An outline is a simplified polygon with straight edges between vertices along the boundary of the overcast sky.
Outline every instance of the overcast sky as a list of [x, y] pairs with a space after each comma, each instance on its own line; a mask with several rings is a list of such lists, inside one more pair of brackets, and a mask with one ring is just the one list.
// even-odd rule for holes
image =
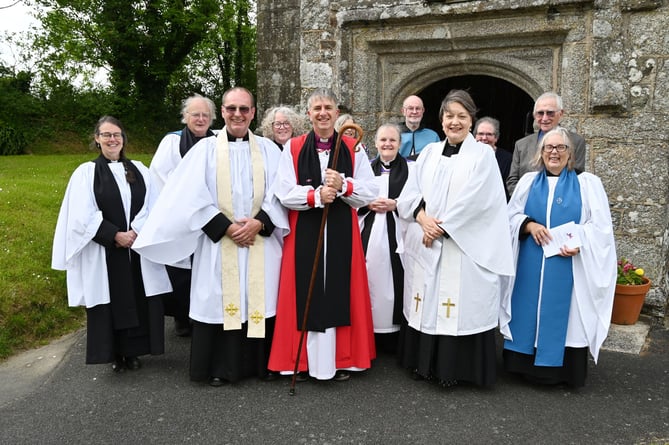
[[[0, 32], [4, 34], [6, 31], [15, 32], [27, 31], [30, 25], [37, 23], [33, 17], [29, 14], [30, 10], [23, 2], [14, 0], [0, 0], [0, 28]], [[13, 65], [12, 56], [7, 47], [4, 43], [0, 42], [0, 54], [4, 60]]]

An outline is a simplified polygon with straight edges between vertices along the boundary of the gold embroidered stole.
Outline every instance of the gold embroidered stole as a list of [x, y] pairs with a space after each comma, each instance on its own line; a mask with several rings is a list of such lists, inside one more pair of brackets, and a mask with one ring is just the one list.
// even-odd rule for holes
[[[242, 305], [240, 283], [240, 270], [238, 256], [238, 249], [248, 249], [246, 294], [248, 302], [248, 337], [264, 338], [265, 330], [264, 240], [262, 236], [256, 236], [253, 246], [246, 248], [239, 248], [229, 237], [225, 236], [220, 241], [221, 247], [222, 289], [224, 317], [224, 330], [236, 330], [241, 329]], [[217, 139], [217, 192], [219, 209], [231, 221], [235, 220], [233, 210], [229, 144], [227, 138], [227, 132], [224, 127], [219, 133]], [[260, 212], [264, 196], [265, 186], [264, 166], [263, 158], [256, 140], [253, 134], [249, 131], [249, 142], [252, 166], [253, 198], [250, 218]]]

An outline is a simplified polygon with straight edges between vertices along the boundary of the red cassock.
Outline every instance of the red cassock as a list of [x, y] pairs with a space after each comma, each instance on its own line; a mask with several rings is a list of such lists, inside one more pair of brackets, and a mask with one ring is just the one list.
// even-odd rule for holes
[[[365, 259], [359, 229], [356, 209], [350, 208], [352, 235], [350, 294], [350, 326], [336, 326], [336, 369], [355, 367], [366, 369], [371, 367], [371, 362], [376, 356], [371, 308]], [[299, 211], [289, 210], [290, 233], [284, 240], [284, 244], [274, 334], [268, 369], [275, 371], [294, 371], [301, 332], [297, 327], [302, 325], [302, 320], [297, 321], [295, 267], [296, 227]], [[305, 138], [296, 138], [291, 141], [291, 149], [297, 178], [297, 159]], [[307, 371], [308, 361], [305, 337], [300, 358], [298, 371]], [[351, 151], [351, 156], [355, 160], [355, 152]]]

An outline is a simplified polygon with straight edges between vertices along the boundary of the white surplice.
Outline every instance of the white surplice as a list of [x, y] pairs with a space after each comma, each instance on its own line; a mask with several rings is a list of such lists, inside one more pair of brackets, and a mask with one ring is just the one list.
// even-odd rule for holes
[[[95, 162], [87, 162], [78, 166], [70, 178], [60, 210], [55, 231], [52, 255], [52, 269], [67, 271], [68, 304], [73, 307], [78, 306], [93, 307], [97, 305], [110, 303], [109, 285], [107, 271], [105, 248], [93, 240], [103, 220], [102, 212], [98, 207], [94, 191]], [[125, 176], [125, 168], [121, 162], [112, 162], [108, 165], [118, 186], [127, 221], [130, 213], [131, 191]], [[166, 273], [161, 275], [161, 266], [142, 261], [142, 274], [144, 282], [156, 282], [156, 288], [162, 287], [163, 292], [172, 291]], [[132, 161], [142, 175], [146, 186], [145, 207], [151, 188], [148, 169], [141, 162]], [[143, 207], [131, 225], [147, 213]]]
[[[398, 210], [401, 217], [409, 222], [401, 253], [405, 270], [404, 315], [411, 327], [426, 334], [437, 335], [468, 335], [487, 331], [497, 326], [500, 296], [500, 277], [514, 274], [505, 194], [494, 152], [468, 134], [458, 154], [447, 157], [442, 155], [444, 142], [428, 144], [422, 151], [410, 172], [408, 180], [398, 200]], [[426, 214], [442, 221], [440, 225], [450, 237], [436, 239], [429, 249], [422, 244], [423, 231], [412, 215], [423, 199]]]
[[[572, 257], [572, 267], [574, 282], [569, 313], [565, 346], [570, 347], [588, 347], [596, 363], [600, 348], [607, 335], [610, 324], [616, 278], [616, 251], [608, 199], [600, 179], [595, 175], [585, 172], [578, 175], [581, 193], [582, 204], [581, 217], [576, 227], [580, 230], [579, 235], [582, 243], [579, 254]], [[531, 172], [524, 175], [517, 184], [508, 206], [515, 265], [519, 252], [519, 231], [526, 218], [524, 211], [529, 193], [537, 172]], [[500, 329], [505, 338], [511, 339], [509, 324], [513, 315], [511, 309], [511, 299], [514, 282], [513, 278], [503, 290], [500, 315]], [[550, 193], [554, 190], [557, 181], [549, 181]], [[546, 215], [550, 216], [550, 206]]]
[[[140, 235], [133, 246], [136, 251], [154, 261], [164, 264], [172, 264], [193, 254], [191, 290], [190, 318], [200, 322], [212, 324], [225, 324], [222, 303], [222, 290], [225, 285], [221, 272], [221, 241], [214, 243], [201, 229], [219, 212], [216, 181], [217, 173], [217, 136], [212, 136], [204, 139], [195, 144], [172, 173], [151, 211]], [[264, 238], [265, 306], [265, 318], [275, 316], [283, 238], [288, 231], [287, 213], [276, 198], [271, 188], [281, 152], [270, 139], [255, 136], [263, 159], [265, 190], [262, 207], [276, 227], [271, 236]], [[232, 200], [235, 219], [246, 217], [252, 218], [251, 207], [253, 200], [253, 173], [249, 141], [229, 140]], [[241, 309], [241, 322], [248, 321], [247, 297], [248, 291], [248, 248], [237, 248], [237, 258], [240, 272], [239, 276]]]
[[[386, 213], [375, 213], [374, 220], [369, 236], [366, 255], [366, 261], [374, 327], [374, 333], [389, 333], [398, 331], [401, 327], [393, 323], [393, 318], [395, 294], [391, 262]], [[395, 211], [391, 213], [395, 221], [395, 236], [398, 248], [401, 248], [406, 227], [406, 222], [398, 217]], [[379, 194], [377, 198], [388, 198], [390, 172], [375, 176], [379, 189]], [[359, 216], [359, 223], [361, 231], [364, 227], [364, 220], [367, 215]]]

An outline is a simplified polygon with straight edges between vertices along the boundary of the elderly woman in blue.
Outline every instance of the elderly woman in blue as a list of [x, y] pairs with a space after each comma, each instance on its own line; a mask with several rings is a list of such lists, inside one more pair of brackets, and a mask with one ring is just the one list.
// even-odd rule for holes
[[[503, 291], [500, 318], [500, 329], [505, 338], [503, 356], [505, 369], [535, 383], [552, 384], [564, 383], [573, 387], [583, 387], [587, 374], [588, 349], [596, 362], [601, 345], [606, 337], [609, 328], [616, 277], [616, 254], [608, 199], [599, 177], [589, 173], [577, 174], [573, 167], [573, 148], [567, 130], [558, 127], [546, 134], [539, 144], [535, 160], [538, 171], [525, 174], [519, 182], [509, 203], [509, 213], [516, 267], [516, 277]], [[567, 234], [580, 241], [569, 246], [561, 241], [559, 225], [575, 223]], [[559, 248], [556, 255], [547, 254], [546, 246]]]

